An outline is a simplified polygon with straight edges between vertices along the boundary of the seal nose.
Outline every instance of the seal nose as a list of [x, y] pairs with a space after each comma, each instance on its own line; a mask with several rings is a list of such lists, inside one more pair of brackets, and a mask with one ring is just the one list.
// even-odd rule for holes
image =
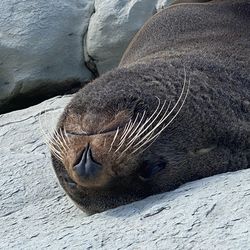
[[101, 170], [102, 166], [93, 160], [92, 155], [91, 149], [89, 145], [89, 143], [86, 148], [83, 151], [80, 162], [74, 166], [76, 173], [81, 177], [92, 178], [96, 176], [100, 170]]

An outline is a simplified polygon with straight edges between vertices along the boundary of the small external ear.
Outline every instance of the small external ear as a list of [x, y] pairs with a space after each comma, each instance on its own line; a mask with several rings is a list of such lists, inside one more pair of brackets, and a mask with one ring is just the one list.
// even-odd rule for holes
[[155, 163], [144, 162], [144, 163], [142, 167], [139, 172], [139, 177], [143, 180], [148, 180], [154, 176], [156, 174], [162, 170], [166, 167], [166, 163], [165, 162], [161, 162]]

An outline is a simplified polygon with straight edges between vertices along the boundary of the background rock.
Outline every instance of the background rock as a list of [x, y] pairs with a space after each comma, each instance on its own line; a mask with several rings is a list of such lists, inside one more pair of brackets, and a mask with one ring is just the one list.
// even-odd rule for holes
[[108, 211], [88, 217], [73, 204], [65, 195], [58, 183], [51, 166], [49, 152], [43, 142], [38, 120], [42, 110], [41, 120], [44, 127], [50, 129], [55, 125], [55, 121], [70, 97], [66, 96], [52, 99], [31, 108], [14, 112], [0, 116], [0, 232], [0, 249], [62, 249], [66, 248], [73, 249], [188, 249], [249, 249], [250, 243], [250, 169], [236, 172], [219, 175], [186, 184], [174, 191], [158, 195]]
[[95, 0], [95, 12], [91, 17], [85, 42], [85, 53], [90, 57], [87, 59], [93, 61], [96, 65], [98, 72], [102, 74], [118, 65], [122, 55], [129, 43], [136, 33], [151, 16], [164, 7], [166, 7], [171, 4], [174, 0], [133, 0], [129, 1], [125, 0]]
[[63, 88], [76, 82], [81, 82], [91, 79], [91, 74], [84, 65], [84, 54], [82, 44], [83, 37], [87, 30], [89, 20], [92, 12], [93, 12], [94, 0], [73, 0], [69, 1], [63, 0], [52, 1], [42, 0], [1, 0], [0, 5], [0, 106], [16, 96], [23, 96], [31, 92], [34, 98], [53, 91], [57, 88]]
[[159, 10], [171, 4], [175, 0], [74, 0], [70, 1], [62, 0], [55, 1], [17, 0], [1, 0], [0, 5], [0, 112], [1, 113], [31, 105], [61, 92], [75, 87], [117, 66], [124, 51], [135, 34], [148, 19]]

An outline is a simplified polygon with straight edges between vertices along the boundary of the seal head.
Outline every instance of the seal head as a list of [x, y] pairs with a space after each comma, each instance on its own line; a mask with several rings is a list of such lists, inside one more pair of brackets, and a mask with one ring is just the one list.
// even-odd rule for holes
[[173, 189], [186, 182], [228, 171], [233, 171], [249, 167], [250, 152], [249, 109], [250, 87], [249, 70], [250, 66], [249, 57], [250, 52], [249, 43], [250, 3], [243, 1], [213, 1], [201, 4], [176, 4], [157, 14], [150, 19], [135, 37], [124, 54], [119, 67], [88, 84], [75, 95], [65, 109], [59, 120], [56, 130], [50, 142], [53, 166], [61, 184], [68, 194], [82, 209], [91, 213], [98, 212], [144, 198], [150, 195]]

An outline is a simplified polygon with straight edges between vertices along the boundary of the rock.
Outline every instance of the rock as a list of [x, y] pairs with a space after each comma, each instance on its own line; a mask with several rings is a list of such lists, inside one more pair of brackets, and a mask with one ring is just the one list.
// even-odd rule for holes
[[156, 4], [156, 6], [157, 12], [158, 12], [163, 9], [171, 5], [172, 3], [176, 1], [177, 0], [158, 0]]
[[82, 44], [83, 37], [87, 30], [89, 20], [93, 10], [94, 0], [74, 0], [70, 1], [60, 0], [56, 1], [36, 0], [1, 0], [0, 3], [0, 74], [0, 106], [17, 96], [22, 96], [25, 102], [25, 95], [29, 93], [41, 95], [48, 92], [52, 92], [57, 88], [62, 88], [77, 82], [88, 81], [91, 77], [91, 73], [84, 65], [84, 54]]
[[28, 109], [13, 112], [0, 116], [0, 225], [0, 245], [2, 249], [61, 249], [65, 248], [74, 249], [227, 249], [249, 249], [250, 243], [250, 169], [215, 176], [186, 184], [174, 191], [149, 197], [143, 200], [87, 217], [65, 195], [58, 183], [51, 165], [49, 152], [42, 139], [42, 135], [39, 126], [39, 117], [41, 112], [41, 122], [44, 128], [52, 129], [55, 125], [56, 120], [66, 103], [70, 100], [70, 96], [54, 98]]
[[171, 4], [175, 0], [134, 0], [130, 1], [120, 0], [77, 0], [69, 1], [61, 0], [52, 2], [43, 0], [39, 1], [33, 0], [1, 0], [0, 5], [0, 80], [0, 113], [2, 113], [22, 107], [28, 106], [33, 103], [47, 98], [87, 81], [117, 66], [127, 46], [135, 34], [148, 19], [159, 10]]
[[121, 0], [120, 1], [114, 0], [95, 0], [95, 12], [91, 17], [85, 42], [85, 53], [89, 56], [88, 60], [92, 60], [96, 65], [99, 73], [103, 73], [117, 66], [123, 54], [129, 43], [136, 33], [149, 18], [159, 10], [170, 5], [174, 0], [133, 0], [129, 1]]

